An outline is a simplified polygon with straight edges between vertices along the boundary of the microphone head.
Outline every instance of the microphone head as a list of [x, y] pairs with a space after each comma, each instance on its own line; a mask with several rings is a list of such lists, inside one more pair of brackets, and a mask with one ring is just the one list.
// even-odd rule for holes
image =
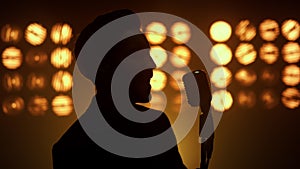
[[[199, 77], [198, 77], [201, 72], [201, 70], [194, 70], [196, 71], [189, 72], [184, 75], [182, 79], [184, 84], [185, 92], [186, 90], [186, 95], [188, 103], [192, 106], [199, 106], [200, 104], [200, 96], [199, 81]], [[197, 93], [194, 92], [197, 91]]]

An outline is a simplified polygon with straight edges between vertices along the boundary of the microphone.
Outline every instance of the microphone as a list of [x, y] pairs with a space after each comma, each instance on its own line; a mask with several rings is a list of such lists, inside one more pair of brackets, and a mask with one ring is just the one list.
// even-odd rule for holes
[[[210, 86], [209, 79], [207, 75], [204, 70], [194, 70], [196, 71], [189, 72], [185, 74], [182, 78], [182, 79], [186, 93], [187, 100], [190, 105], [193, 106], [200, 106], [201, 110], [199, 130], [199, 137], [206, 120], [211, 120], [207, 123], [209, 124], [205, 127], [208, 127], [213, 130], [213, 123], [212, 118], [210, 112], [209, 114], [211, 104], [212, 96]], [[213, 133], [209, 138], [205, 138], [204, 137], [205, 141], [201, 143], [201, 158], [200, 169], [207, 169], [209, 164], [213, 149], [214, 135]], [[199, 93], [195, 93], [196, 90]]]
[[[208, 113], [210, 108], [212, 96], [210, 86], [209, 80], [204, 70], [195, 70], [194, 71], [186, 73], [183, 77], [183, 79], [184, 87], [186, 91], [186, 95], [188, 103], [192, 106], [200, 106], [201, 109], [203, 113]], [[196, 81], [196, 84], [192, 82]], [[199, 91], [196, 94], [195, 91]]]

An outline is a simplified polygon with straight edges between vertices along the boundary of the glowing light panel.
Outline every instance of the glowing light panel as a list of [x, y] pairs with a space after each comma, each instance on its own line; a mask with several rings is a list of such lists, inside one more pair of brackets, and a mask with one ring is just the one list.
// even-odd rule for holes
[[228, 86], [231, 82], [232, 78], [232, 74], [230, 70], [228, 68], [224, 67], [218, 67], [214, 68], [210, 76], [211, 82], [213, 85], [219, 88], [224, 88]]
[[191, 55], [190, 51], [187, 47], [183, 46], [178, 46], [174, 47], [172, 52], [173, 52], [174, 56], [173, 54], [171, 58], [170, 56], [170, 62], [176, 67], [180, 68], [188, 65], [189, 61], [190, 61]]
[[279, 26], [277, 22], [275, 20], [269, 19], [265, 19], [267, 20], [262, 21], [259, 26], [259, 32], [262, 39], [266, 41], [274, 41], [278, 36], [280, 32], [279, 30]]
[[254, 62], [256, 58], [257, 54], [257, 53], [253, 45], [248, 43], [240, 43], [236, 49], [235, 54], [236, 59], [237, 57], [238, 62], [244, 65], [248, 65]]
[[244, 20], [240, 21], [238, 25], [236, 27], [235, 33], [238, 38], [242, 41], [251, 41], [256, 35], [256, 29], [254, 25], [248, 20]]
[[72, 52], [67, 48], [65, 47], [61, 48], [59, 47], [55, 49], [51, 54], [51, 63], [54, 67], [59, 68], [67, 68], [71, 65], [72, 61]]
[[159, 91], [163, 89], [166, 85], [167, 81], [167, 77], [165, 73], [157, 69], [154, 69], [153, 71], [153, 75], [150, 81], [151, 86], [152, 88], [151, 90], [155, 91]]
[[59, 95], [55, 97], [54, 97], [51, 104], [52, 105], [52, 109], [55, 115], [60, 116], [66, 116], [70, 115], [73, 111], [73, 102], [70, 96], [64, 95]]
[[299, 23], [295, 20], [291, 19], [284, 21], [282, 24], [281, 30], [282, 34], [286, 39], [290, 41], [294, 41], [298, 39], [300, 34], [300, 27]]
[[229, 63], [232, 59], [232, 52], [230, 48], [225, 44], [224, 44], [218, 43], [220, 44], [215, 44], [212, 48], [210, 52], [210, 57], [212, 61], [218, 65], [225, 65]]
[[276, 61], [277, 61], [279, 54], [279, 50], [274, 44], [270, 43], [265, 43], [265, 45], [264, 43], [260, 49], [260, 55], [259, 53], [261, 60], [262, 60], [268, 64], [272, 64]]
[[231, 93], [225, 90], [217, 90], [219, 91], [215, 91], [212, 95], [212, 99], [211, 103], [213, 108], [217, 111], [222, 112], [226, 110], [230, 109], [233, 103], [233, 99]]
[[72, 29], [70, 25], [66, 23], [58, 23], [54, 25], [51, 30], [51, 34], [50, 37], [52, 41], [56, 44], [61, 44], [65, 45], [69, 42], [72, 37]]
[[47, 34], [47, 29], [40, 24], [36, 23], [31, 23], [33, 24], [28, 25], [25, 31], [25, 40], [29, 43], [34, 46], [40, 45], [45, 41]]
[[181, 22], [178, 22], [174, 23], [171, 27], [171, 35], [173, 36], [172, 38], [173, 42], [177, 43], [178, 44], [183, 44], [188, 42], [191, 36], [191, 34], [190, 27], [185, 23]]
[[20, 67], [23, 61], [22, 58], [23, 60], [23, 55], [20, 49], [19, 49], [15, 47], [9, 47], [5, 49], [2, 54], [2, 62], [4, 66], [8, 69], [16, 69]]
[[167, 55], [168, 57], [166, 50], [159, 46], [152, 46], [150, 49], [150, 55], [155, 63], [157, 68], [159, 68], [163, 66], [166, 63], [167, 59]]
[[213, 23], [210, 28], [210, 35], [213, 40], [217, 42], [224, 42], [228, 40], [231, 36], [232, 32], [232, 28], [231, 28], [230, 24], [226, 23], [228, 22], [222, 21], [217, 21]]
[[299, 84], [300, 80], [300, 68], [296, 65], [292, 64], [294, 65], [289, 65], [285, 67], [284, 68], [282, 72], [282, 80], [286, 85], [291, 86], [295, 86]]
[[159, 22], [153, 22], [148, 25], [147, 25], [145, 34], [146, 36], [146, 37], [151, 44], [159, 44], [163, 42], [166, 38], [167, 29], [166, 29], [165, 25]]

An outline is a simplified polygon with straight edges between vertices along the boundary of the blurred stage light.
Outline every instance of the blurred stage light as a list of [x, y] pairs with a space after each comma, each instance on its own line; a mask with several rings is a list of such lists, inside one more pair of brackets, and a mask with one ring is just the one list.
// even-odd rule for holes
[[253, 45], [249, 43], [240, 43], [236, 49], [235, 54], [236, 59], [237, 57], [238, 62], [244, 65], [248, 65], [254, 62], [257, 56], [257, 53]]
[[212, 95], [212, 100], [211, 102], [212, 106], [215, 110], [220, 112], [230, 109], [233, 103], [233, 99], [231, 93], [229, 91], [223, 90], [217, 90], [219, 91], [215, 91]]
[[11, 96], [9, 97], [3, 101], [2, 105], [2, 109], [5, 114], [10, 115], [17, 115], [21, 113], [23, 111], [24, 107], [24, 102], [23, 98], [22, 98], [18, 96]]
[[259, 55], [261, 59], [262, 60], [266, 63], [268, 64], [272, 64], [277, 61], [279, 54], [279, 50], [274, 44], [270, 43], [265, 43], [265, 45], [264, 43], [260, 49]]
[[44, 89], [46, 87], [47, 81], [45, 75], [38, 73], [30, 73], [27, 77], [27, 87], [31, 90], [37, 90]]
[[25, 32], [25, 40], [29, 43], [34, 46], [41, 45], [45, 40], [47, 36], [47, 29], [40, 24], [36, 23], [31, 23], [33, 24], [28, 25]]
[[66, 95], [59, 95], [55, 97], [54, 98], [52, 101], [52, 109], [55, 115], [60, 116], [66, 116], [70, 115], [73, 111], [73, 103], [71, 97]]
[[4, 89], [9, 92], [12, 91], [20, 91], [23, 86], [23, 79], [21, 75], [17, 72], [11, 72], [9, 73], [5, 73], [3, 77], [3, 81], [2, 81]]
[[257, 76], [255, 72], [252, 70], [248, 68], [242, 68], [238, 70], [235, 75], [235, 78], [241, 85], [246, 86], [250, 86], [257, 80]]
[[274, 85], [279, 81], [279, 77], [280, 77], [278, 70], [274, 69], [276, 68], [268, 67], [264, 67], [261, 72], [260, 75], [260, 79], [263, 83], [265, 85], [270, 85], [268, 86]]
[[4, 66], [8, 69], [16, 69], [20, 67], [23, 61], [23, 55], [20, 49], [17, 48], [12, 46], [5, 49], [2, 54], [2, 62]]
[[172, 38], [173, 42], [175, 42], [177, 44], [182, 44], [186, 43], [190, 40], [191, 34], [190, 28], [186, 23], [182, 22], [178, 22], [174, 23], [171, 27], [171, 35], [173, 36]]
[[295, 86], [299, 84], [300, 80], [300, 68], [296, 65], [295, 64], [291, 65], [285, 66], [282, 72], [282, 80], [284, 83], [285, 84], [289, 86]]
[[300, 47], [298, 43], [296, 42], [289, 42], [285, 44], [282, 48], [282, 52], [283, 60], [288, 63], [298, 63], [300, 60]]
[[228, 86], [231, 82], [232, 78], [232, 74], [230, 70], [228, 68], [221, 66], [219, 67], [214, 68], [210, 76], [211, 82], [213, 85], [219, 88], [224, 88]]
[[145, 34], [147, 39], [148, 39], [149, 43], [154, 44], [154, 45], [157, 44], [161, 44], [166, 38], [167, 29], [166, 29], [165, 25], [159, 22], [153, 22], [148, 25], [147, 25]]
[[299, 89], [292, 87], [294, 88], [288, 88], [283, 91], [282, 94], [281, 100], [284, 106], [290, 109], [295, 109], [299, 107], [300, 103], [300, 93]]
[[183, 46], [176, 46], [175, 48], [174, 46], [172, 53], [173, 53], [171, 57], [170, 58], [170, 62], [176, 67], [180, 68], [188, 65], [191, 57], [191, 55], [190, 51], [187, 47]]
[[155, 91], [159, 91], [165, 88], [167, 83], [167, 77], [165, 73], [157, 69], [154, 69], [153, 71], [153, 75], [150, 81], [151, 86], [151, 90]]
[[167, 53], [165, 49], [159, 46], [152, 46], [150, 49], [150, 55], [155, 63], [157, 68], [159, 68], [163, 66], [166, 62], [168, 57]]
[[224, 42], [228, 40], [231, 36], [232, 32], [232, 28], [231, 28], [230, 24], [226, 23], [228, 22], [222, 21], [217, 21], [213, 23], [210, 28], [210, 35], [211, 39], [212, 39], [217, 42]]
[[266, 19], [260, 23], [259, 28], [259, 32], [262, 39], [266, 41], [274, 41], [278, 36], [280, 32], [279, 30], [279, 26], [277, 22], [274, 20], [270, 19]]
[[66, 23], [57, 23], [52, 27], [50, 37], [52, 41], [56, 44], [60, 44], [65, 45], [69, 42], [72, 37], [72, 29], [70, 25]]
[[32, 67], [37, 67], [41, 66], [45, 64], [48, 58], [47, 54], [42, 50], [33, 48], [29, 50], [25, 58], [27, 64]]
[[63, 48], [57, 47], [59, 48], [54, 49], [51, 54], [51, 63], [54, 67], [59, 68], [67, 68], [71, 65], [72, 61], [72, 53], [68, 48], [64, 47]]
[[30, 114], [34, 116], [41, 116], [46, 114], [46, 112], [49, 108], [48, 100], [44, 97], [40, 96], [34, 96], [30, 98], [28, 102], [28, 107], [27, 107]]
[[150, 81], [151, 86], [152, 88], [151, 90], [155, 91], [159, 91], [163, 89], [166, 85], [167, 81], [167, 77], [165, 73], [157, 69], [154, 69], [153, 71], [153, 75]]
[[239, 91], [237, 95], [237, 101], [238, 103], [241, 107], [250, 108], [254, 107], [256, 103], [256, 95], [253, 91], [249, 90], [241, 90], [243, 91]]
[[184, 85], [182, 80], [183, 74], [184, 76], [187, 72], [180, 70], [176, 70], [178, 71], [174, 71], [171, 75], [173, 79], [170, 80], [170, 85], [173, 89], [178, 90], [184, 90]]
[[221, 43], [217, 44], [215, 44], [212, 48], [210, 52], [210, 57], [213, 62], [218, 65], [227, 65], [232, 59], [232, 52], [230, 48], [225, 44]]
[[279, 97], [277, 96], [273, 90], [269, 89], [265, 89], [261, 94], [260, 98], [262, 102], [264, 108], [269, 109], [271, 109], [278, 105], [279, 101]]
[[238, 37], [240, 41], [251, 41], [256, 35], [256, 30], [255, 26], [251, 23], [250, 22], [249, 20], [241, 20], [237, 26], [236, 25], [235, 33], [237, 37]]
[[299, 37], [300, 31], [300, 27], [299, 23], [295, 20], [291, 19], [287, 20], [285, 20], [282, 24], [281, 30], [282, 34], [286, 39], [290, 41], [294, 41], [298, 39]]
[[57, 72], [53, 75], [52, 80], [52, 86], [55, 91], [60, 92], [66, 92], [70, 90], [72, 86], [72, 76], [69, 72], [60, 70], [60, 71]]
[[5, 24], [1, 30], [1, 38], [3, 42], [10, 43], [15, 43], [19, 42], [22, 37], [22, 32], [20, 28], [19, 27], [8, 24], [6, 24], [6, 26]]

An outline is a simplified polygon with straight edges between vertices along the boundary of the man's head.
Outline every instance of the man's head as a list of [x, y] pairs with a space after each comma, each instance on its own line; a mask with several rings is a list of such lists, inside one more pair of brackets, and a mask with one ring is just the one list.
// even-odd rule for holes
[[[97, 99], [103, 101], [107, 102], [111, 101], [111, 86], [112, 78], [116, 69], [123, 60], [130, 55], [140, 50], [149, 48], [149, 44], [146, 38], [143, 34], [140, 34], [124, 39], [113, 46], [106, 54], [99, 66], [98, 69], [95, 83], [97, 91]], [[89, 38], [99, 29], [110, 22], [122, 17], [129, 15], [134, 15], [136, 16], [130, 24], [124, 26], [124, 33], [134, 30], [140, 30], [140, 24], [138, 16], [131, 11], [126, 9], [111, 12], [98, 17], [83, 30], [77, 40], [75, 47], [75, 57], [78, 57], [80, 51]], [[130, 99], [133, 104], [137, 102], [145, 103], [149, 101], [150, 90], [151, 90], [150, 80], [152, 76], [152, 69], [148, 69], [140, 72], [133, 78], [131, 82], [128, 90]], [[141, 64], [146, 63], [154, 67], [155, 65], [149, 54], [144, 56], [140, 56], [141, 60], [135, 62], [131, 62], [131, 65], [128, 65], [128, 70]], [[111, 34], [114, 34], [113, 29]], [[138, 63], [142, 61], [144, 63]]]

